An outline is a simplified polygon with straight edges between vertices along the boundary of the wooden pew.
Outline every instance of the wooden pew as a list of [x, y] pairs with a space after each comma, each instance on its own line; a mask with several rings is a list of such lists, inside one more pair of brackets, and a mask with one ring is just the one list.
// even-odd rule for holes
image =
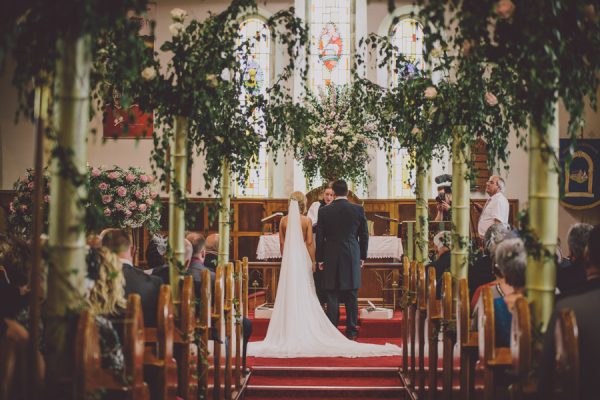
[[[172, 297], [171, 296], [171, 286], [163, 284], [160, 289], [157, 313], [157, 328], [145, 330], [148, 336], [145, 342], [152, 343], [155, 339], [155, 349], [147, 348], [144, 357], [145, 372], [157, 377], [156, 381], [152, 382], [155, 386], [152, 391], [158, 393], [159, 398], [165, 400], [173, 400], [177, 394], [178, 376], [178, 371], [177, 364], [173, 356], [175, 329]], [[150, 335], [156, 335], [154, 338]]]
[[235, 347], [235, 360], [234, 377], [235, 387], [238, 392], [241, 388], [244, 375], [242, 369], [242, 339], [243, 341], [242, 309], [245, 303], [245, 299], [242, 298], [242, 288], [243, 284], [242, 263], [238, 259], [235, 264], [234, 279], [234, 296], [236, 300], [234, 303], [235, 331], [236, 336]]
[[555, 345], [556, 351], [555, 384], [556, 394], [558, 399], [576, 399], [580, 398], [580, 359], [578, 335], [578, 330], [574, 310], [559, 310], [555, 327]]
[[452, 395], [453, 377], [453, 350], [455, 337], [452, 327], [456, 324], [454, 309], [452, 276], [450, 272], [444, 272], [442, 276], [441, 301], [441, 321], [442, 347], [442, 399], [451, 399]]
[[224, 279], [225, 271], [223, 266], [219, 265], [216, 270], [215, 290], [213, 312], [211, 318], [211, 325], [216, 332], [217, 337], [219, 341], [214, 341], [213, 356], [214, 365], [213, 376], [213, 394], [212, 398], [215, 400], [219, 400], [223, 399], [223, 392], [221, 389], [221, 360], [222, 354], [220, 341], [223, 339], [223, 331], [222, 324], [223, 320], [224, 296]]
[[402, 295], [402, 301], [401, 305], [403, 322], [402, 325], [402, 365], [402, 370], [406, 376], [408, 376], [409, 360], [409, 335], [410, 333], [408, 317], [409, 313], [409, 305], [411, 296], [409, 283], [410, 281], [410, 263], [408, 257], [404, 255], [403, 260], [403, 273], [402, 286], [403, 290]]
[[233, 337], [232, 333], [233, 317], [233, 265], [231, 262], [227, 264], [225, 272], [225, 299], [223, 311], [224, 311], [225, 327], [225, 362], [224, 385], [224, 399], [229, 400], [232, 398], [232, 357], [232, 348], [233, 350], [232, 341]]
[[515, 303], [514, 310], [512, 311], [511, 332], [511, 354], [513, 371], [516, 377], [516, 381], [511, 385], [509, 389], [512, 398], [516, 400], [530, 398], [535, 392], [536, 384], [531, 380], [532, 364], [532, 334], [529, 304], [525, 298], [518, 298]]
[[483, 303], [482, 311], [478, 315], [479, 361], [484, 370], [484, 383], [483, 400], [493, 400], [495, 396], [497, 374], [512, 365], [511, 352], [510, 347], [495, 347], [495, 315], [492, 290], [490, 287], [485, 287], [482, 292], [481, 299]]
[[95, 320], [94, 314], [89, 310], [85, 310], [81, 313], [78, 324], [75, 345], [75, 398], [80, 399], [98, 398], [99, 393], [105, 392], [110, 399], [121, 398], [129, 400], [150, 400], [150, 393], [147, 385], [144, 381], [143, 372], [144, 346], [144, 328], [140, 297], [136, 294], [132, 294], [128, 297], [126, 316], [124, 327], [124, 337], [123, 350], [125, 362], [125, 376], [129, 378], [127, 383], [120, 381], [111, 371], [101, 368], [100, 341], [99, 332]]
[[28, 389], [31, 385], [31, 378], [32, 368], [29, 367], [27, 357], [28, 346], [31, 339], [28, 333], [18, 322], [12, 320], [7, 323], [15, 329], [20, 330], [22, 334], [21, 338], [10, 337], [9, 335], [4, 335], [0, 340], [0, 399], [25, 398], [28, 394]]
[[196, 368], [198, 360], [197, 354], [193, 354], [193, 349], [196, 321], [196, 314], [193, 276], [189, 275], [184, 278], [181, 293], [181, 300], [179, 316], [174, 334], [175, 352], [175, 357], [177, 361], [179, 375], [178, 378], [178, 392], [179, 396], [186, 400], [197, 398], [197, 393], [198, 387], [193, 378], [193, 372]]
[[468, 284], [467, 280], [463, 278], [458, 281], [458, 291], [456, 321], [456, 333], [457, 331], [456, 343], [454, 352], [459, 368], [460, 398], [466, 400], [474, 399], [475, 365], [478, 353], [478, 336], [477, 332], [471, 332], [470, 327], [471, 316]]
[[212, 288], [210, 274], [210, 270], [206, 269], [201, 271], [201, 275], [202, 289], [200, 295], [197, 326], [199, 338], [198, 361], [198, 393], [205, 399], [209, 399], [209, 387], [208, 383], [209, 365], [209, 354], [208, 349], [211, 313], [211, 304]]
[[418, 388], [418, 393], [420, 398], [424, 398], [425, 388], [425, 325], [427, 314], [427, 285], [425, 273], [425, 268], [423, 263], [419, 263], [417, 266], [417, 293], [416, 297], [417, 303], [417, 307], [415, 316], [417, 344], [416, 343], [417, 359], [417, 366], [418, 364], [416, 385]]
[[436, 399], [438, 371], [438, 334], [440, 329], [441, 313], [441, 305], [439, 300], [437, 300], [436, 274], [435, 267], [431, 266], [428, 269], [428, 273], [427, 277], [428, 285], [427, 316], [426, 325], [426, 343], [428, 343], [428, 385], [427, 399]]
[[408, 321], [409, 325], [410, 347], [410, 371], [408, 379], [409, 380], [408, 384], [414, 387], [416, 379], [416, 360], [415, 355], [416, 339], [415, 341], [416, 333], [416, 325], [415, 320], [417, 308], [416, 298], [417, 270], [417, 266], [416, 261], [413, 260], [410, 265], [409, 284], [409, 290], [411, 294], [409, 298]]

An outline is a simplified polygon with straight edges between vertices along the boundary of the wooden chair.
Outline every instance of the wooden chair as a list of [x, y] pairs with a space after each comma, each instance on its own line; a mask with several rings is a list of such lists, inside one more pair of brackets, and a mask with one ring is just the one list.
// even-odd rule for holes
[[485, 287], [482, 292], [481, 300], [483, 304], [482, 310], [478, 315], [479, 361], [484, 370], [484, 383], [483, 400], [493, 400], [495, 397], [496, 383], [496, 375], [501, 371], [512, 365], [511, 352], [510, 347], [495, 347], [495, 315], [492, 291], [490, 287]]
[[418, 393], [420, 398], [423, 398], [425, 391], [425, 325], [427, 314], [427, 285], [425, 273], [425, 268], [423, 263], [419, 263], [417, 266], [417, 293], [416, 297], [417, 303], [417, 307], [415, 317], [417, 341], [416, 347], [417, 355], [417, 366], [418, 364], [416, 385], [418, 388]]
[[436, 275], [435, 267], [431, 266], [428, 269], [427, 282], [428, 280], [428, 292], [426, 330], [426, 343], [428, 343], [428, 385], [427, 398], [432, 399], [436, 398], [438, 373], [438, 334], [440, 329], [441, 311], [441, 306], [440, 302], [437, 298]]
[[417, 275], [417, 266], [416, 261], [412, 260], [410, 268], [409, 281], [409, 289], [411, 293], [409, 300], [408, 318], [410, 342], [410, 371], [408, 380], [409, 380], [408, 384], [414, 387], [416, 380], [416, 359], [415, 355], [416, 339], [416, 324], [415, 320], [417, 309], [416, 297]]
[[125, 362], [125, 374], [128, 379], [127, 383], [120, 381], [112, 371], [101, 368], [100, 339], [94, 315], [90, 310], [85, 310], [81, 313], [78, 324], [75, 345], [75, 399], [96, 399], [101, 392], [105, 392], [110, 399], [119, 398], [131, 400], [150, 400], [150, 393], [147, 385], [143, 379], [144, 337], [144, 328], [140, 297], [136, 294], [131, 294], [128, 299], [124, 331], [124, 337], [123, 350]]
[[511, 354], [513, 371], [516, 377], [516, 382], [511, 385], [509, 389], [513, 399], [521, 399], [530, 398], [535, 392], [535, 383], [531, 380], [532, 362], [532, 337], [531, 322], [529, 304], [525, 298], [518, 298], [515, 303], [514, 310], [512, 311], [511, 332]]
[[223, 266], [219, 265], [216, 270], [215, 290], [213, 311], [211, 319], [211, 325], [216, 332], [217, 340], [214, 341], [213, 354], [214, 367], [213, 390], [213, 400], [219, 400], [223, 399], [223, 392], [221, 389], [221, 366], [222, 348], [221, 343], [223, 336], [223, 329], [224, 295], [224, 279], [225, 271]]
[[192, 275], [189, 275], [184, 278], [181, 293], [181, 300], [178, 319], [174, 334], [175, 353], [175, 357], [178, 367], [178, 392], [179, 396], [186, 400], [196, 398], [198, 387], [193, 378], [193, 374], [196, 369], [196, 365], [198, 361], [197, 355], [193, 348], [196, 323], [195, 318], [195, 304], [194, 283]]
[[211, 312], [211, 298], [212, 294], [210, 272], [207, 268], [201, 271], [202, 289], [200, 295], [197, 326], [199, 338], [198, 361], [198, 391], [204, 399], [209, 399], [209, 393], [208, 376], [209, 372], [208, 349]]
[[401, 307], [403, 320], [402, 327], [402, 361], [403, 359], [402, 369], [405, 375], [408, 376], [409, 360], [409, 335], [410, 333], [408, 317], [409, 313], [409, 305], [411, 296], [409, 282], [410, 284], [410, 263], [408, 257], [404, 255], [403, 260], [402, 299]]
[[153, 391], [157, 393], [160, 399], [169, 400], [173, 399], [177, 395], [178, 377], [178, 369], [177, 364], [173, 356], [175, 332], [173, 305], [171, 293], [171, 286], [163, 284], [160, 289], [157, 313], [157, 329], [149, 329], [145, 332], [151, 335], [155, 334], [157, 336], [147, 338], [146, 343], [152, 343], [155, 338], [155, 349], [151, 348], [147, 348], [144, 356], [144, 363], [146, 371], [152, 376], [156, 375]]
[[456, 323], [453, 305], [453, 286], [451, 272], [444, 272], [442, 276], [441, 301], [441, 323], [442, 345], [442, 399], [451, 399], [452, 395], [453, 377], [453, 350], [455, 338], [453, 330], [451, 328]]
[[555, 328], [556, 365], [555, 368], [555, 387], [557, 391], [557, 398], [562, 399], [576, 399], [580, 398], [580, 359], [578, 335], [578, 329], [574, 311], [565, 309], [558, 312]]
[[458, 291], [456, 321], [456, 331], [457, 335], [454, 353], [458, 359], [459, 371], [460, 398], [466, 400], [474, 399], [475, 365], [478, 353], [478, 333], [470, 331], [470, 304], [468, 284], [467, 280], [463, 278], [458, 281]]

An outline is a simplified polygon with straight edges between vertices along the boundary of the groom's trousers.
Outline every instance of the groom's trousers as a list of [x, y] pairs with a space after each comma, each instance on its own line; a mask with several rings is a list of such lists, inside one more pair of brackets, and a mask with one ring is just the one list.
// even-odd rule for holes
[[327, 316], [336, 328], [339, 324], [339, 305], [340, 301], [345, 304], [346, 316], [346, 336], [356, 336], [358, 332], [357, 328], [358, 318], [358, 289], [351, 290], [326, 290], [327, 310]]

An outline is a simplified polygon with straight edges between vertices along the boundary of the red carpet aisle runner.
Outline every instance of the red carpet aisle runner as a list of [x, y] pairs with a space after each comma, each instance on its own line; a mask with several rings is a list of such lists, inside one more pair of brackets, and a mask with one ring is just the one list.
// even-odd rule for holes
[[[400, 356], [388, 357], [348, 358], [339, 357], [329, 358], [302, 358], [284, 359], [248, 357], [248, 363], [251, 373], [244, 398], [248, 400], [271, 399], [291, 399], [295, 400], [310, 399], [325, 399], [329, 400], [350, 399], [376, 400], [381, 399], [401, 399], [408, 398], [399, 370], [402, 361]], [[400, 313], [396, 313], [392, 320], [359, 320], [359, 342], [380, 344], [387, 343], [401, 344], [401, 333], [402, 319]], [[262, 340], [267, 333], [269, 319], [254, 319], [252, 314], [253, 334], [251, 341]], [[344, 331], [345, 317], [341, 312], [340, 331]]]

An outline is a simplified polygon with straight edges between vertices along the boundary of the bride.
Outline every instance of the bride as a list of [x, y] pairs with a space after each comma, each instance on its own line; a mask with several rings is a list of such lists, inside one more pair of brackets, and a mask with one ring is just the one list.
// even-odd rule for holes
[[248, 355], [259, 357], [286, 358], [301, 357], [360, 357], [400, 355], [402, 350], [397, 346], [391, 344], [379, 345], [358, 343], [348, 339], [332, 324], [321, 307], [317, 297], [312, 273], [315, 267], [315, 258], [311, 220], [300, 213], [306, 211], [306, 198], [302, 192], [294, 192], [290, 197], [290, 202], [288, 216], [283, 218], [280, 225], [280, 244], [282, 248], [282, 259], [280, 275], [274, 308], [264, 341], [248, 343]]

